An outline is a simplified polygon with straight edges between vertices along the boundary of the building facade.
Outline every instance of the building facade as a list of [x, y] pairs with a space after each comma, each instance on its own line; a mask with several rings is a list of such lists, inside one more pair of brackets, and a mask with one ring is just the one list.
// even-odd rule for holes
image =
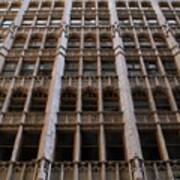
[[180, 0], [63, 0], [42, 0], [6, 1], [0, 0], [0, 140], [0, 179], [5, 180], [150, 180], [180, 180], [180, 45]]

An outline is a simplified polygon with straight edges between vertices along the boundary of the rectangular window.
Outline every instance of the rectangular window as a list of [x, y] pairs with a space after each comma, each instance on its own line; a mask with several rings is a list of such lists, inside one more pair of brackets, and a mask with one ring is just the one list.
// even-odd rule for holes
[[148, 75], [158, 75], [159, 73], [158, 74], [159, 69], [158, 71], [158, 66], [156, 60], [154, 61], [146, 61], [145, 59], [145, 63], [144, 61]]
[[81, 160], [84, 161], [94, 160], [98, 160], [99, 158], [98, 143], [99, 145], [98, 134], [95, 132], [87, 132], [83, 131], [81, 135], [82, 135], [81, 138]]
[[102, 61], [102, 65], [101, 63], [102, 69], [102, 76], [114, 76], [116, 73], [115, 66], [115, 62], [113, 61]]
[[50, 76], [51, 75], [53, 63], [51, 62], [47, 62], [43, 61], [45, 62], [42, 61], [39, 66], [39, 67], [38, 75], [41, 76]]
[[16, 135], [16, 133], [11, 131], [12, 132], [5, 132], [1, 131], [0, 134], [0, 159], [2, 161], [9, 161], [11, 158], [12, 153], [15, 139]]
[[145, 160], [160, 160], [160, 154], [159, 152], [156, 132], [155, 130], [140, 130], [139, 133], [141, 144], [141, 146], [143, 154]]
[[163, 132], [166, 144], [166, 145], [170, 159], [171, 159], [175, 160], [180, 159], [180, 131], [178, 130], [173, 129], [171, 130], [164, 130]]
[[15, 72], [17, 63], [15, 62], [5, 62], [5, 64], [3, 68], [2, 74], [5, 76], [13, 76]]
[[35, 66], [34, 62], [24, 62], [21, 69], [20, 75], [25, 76], [32, 76], [34, 71]]
[[72, 161], [73, 159], [73, 152], [74, 146], [73, 148], [74, 142], [74, 133], [72, 132], [58, 132], [57, 135], [56, 142], [55, 157], [55, 161]]
[[122, 133], [110, 131], [107, 131], [106, 134], [106, 152], [107, 160], [113, 160], [111, 161], [116, 160], [116, 161], [119, 160], [124, 160], [124, 153], [123, 138]]
[[21, 145], [19, 156], [19, 160], [22, 161], [29, 161], [37, 158], [38, 149], [39, 145], [40, 136], [40, 132], [28, 131], [27, 131], [23, 132], [23, 133]]
[[141, 74], [141, 69], [138, 59], [137, 61], [127, 60], [128, 75], [132, 77], [135, 76], [140, 76]]
[[70, 76], [74, 76], [78, 75], [78, 66], [79, 62], [77, 61], [66, 61], [65, 68], [65, 75]]
[[86, 76], [96, 76], [97, 74], [97, 65], [96, 61], [84, 61], [83, 64], [83, 75]]

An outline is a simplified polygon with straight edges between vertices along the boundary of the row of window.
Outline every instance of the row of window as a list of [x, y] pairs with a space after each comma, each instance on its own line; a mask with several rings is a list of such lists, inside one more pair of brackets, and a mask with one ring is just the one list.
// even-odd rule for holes
[[[80, 146], [80, 159], [83, 161], [96, 161], [100, 159], [101, 150], [100, 135], [97, 130], [91, 130], [89, 131], [85, 130], [81, 130], [80, 137], [81, 141]], [[74, 131], [65, 131], [57, 131], [56, 136], [54, 159], [56, 161], [72, 161], [74, 158], [74, 153], [76, 138]], [[124, 138], [122, 130], [118, 131], [114, 130], [105, 130], [105, 154], [107, 160], [117, 160], [115, 161], [125, 160], [125, 145]], [[37, 157], [41, 132], [36, 130], [37, 131], [30, 131], [24, 130], [22, 134], [22, 139], [19, 147], [19, 152], [17, 160], [22, 161], [27, 161], [38, 158]], [[145, 160], [158, 160], [162, 159], [161, 154], [161, 150], [158, 141], [159, 141], [156, 130], [145, 130], [141, 129], [139, 132], [141, 144], [143, 155]], [[166, 146], [170, 159], [180, 159], [180, 135], [178, 130], [167, 130], [163, 129], [163, 136], [165, 140]], [[16, 137], [16, 131], [6, 132], [8, 131], [1, 131], [0, 134], [2, 138], [0, 140], [0, 160], [6, 161], [10, 160], [14, 148], [14, 144]], [[171, 134], [171, 136], [168, 135]]]
[[[55, 34], [53, 33], [47, 34], [44, 45], [43, 42], [43, 36], [44, 38], [43, 34], [37, 33], [35, 33], [31, 35], [28, 47], [30, 49], [38, 49], [42, 47], [43, 46], [45, 48], [56, 48], [57, 46], [58, 40], [60, 35], [59, 34]], [[17, 36], [16, 34], [15, 40], [14, 40], [12, 48], [19, 49], [25, 48], [23, 47], [25, 46], [27, 39], [27, 35], [25, 34], [18, 34]]]
[[[132, 94], [134, 105], [135, 111], [144, 111], [149, 112], [150, 108], [150, 103], [149, 98], [147, 92], [147, 90], [141, 87], [137, 87], [137, 88], [132, 89]], [[152, 91], [157, 111], [169, 111], [171, 110], [170, 99], [166, 91], [166, 89], [158, 87]], [[173, 93], [177, 106], [178, 109], [180, 109], [180, 88], [178, 87], [177, 87], [173, 89]]]
[[[127, 57], [126, 60], [128, 72], [129, 77], [132, 77], [145, 75], [145, 71], [143, 74], [143, 65], [144, 64], [147, 75], [152, 76], [156, 76], [164, 74], [164, 72], [165, 72], [167, 76], [178, 75], [178, 71], [176, 67], [176, 65], [173, 58], [171, 57], [161, 57], [161, 61], [159, 58], [159, 60], [155, 57], [143, 57], [143, 60], [141, 60], [135, 57]], [[142, 66], [142, 62], [143, 64]]]
[[[108, 87], [103, 89], [103, 96], [102, 94], [103, 102], [103, 107], [104, 111], [117, 111], [120, 109], [119, 106], [119, 97], [118, 92], [111, 87]], [[150, 108], [150, 103], [147, 92], [146, 90], [140, 87], [138, 88], [132, 89], [132, 93], [134, 105], [135, 110], [139, 111], [146, 111], [146, 112], [150, 111], [151, 107]], [[97, 90], [89, 87], [83, 90], [82, 91], [82, 110], [85, 111], [97, 111], [98, 109], [98, 97]], [[66, 88], [66, 89], [62, 91], [61, 98], [61, 110], [64, 111], [75, 111], [76, 109], [77, 97], [77, 90], [73, 88]], [[171, 111], [171, 106], [168, 94], [166, 93], [166, 89], [158, 87], [154, 89], [153, 90], [153, 95], [156, 106], [157, 111]], [[180, 109], [180, 88], [178, 87], [177, 87], [173, 89], [173, 92], [178, 109]]]
[[[47, 13], [43, 13], [38, 15], [37, 14], [24, 15], [21, 25], [24, 26], [34, 26], [38, 27], [51, 26], [61, 26], [61, 21], [63, 13], [63, 11], [54, 11], [53, 14], [48, 15]], [[37, 15], [37, 18], [35, 18], [36, 16]]]
[[75, 9], [77, 9], [81, 10], [79, 9], [85, 8], [89, 10], [93, 10], [97, 9], [101, 10], [108, 9], [108, 2], [106, 1], [98, 1], [97, 3], [94, 1], [78, 1], [74, 0], [72, 4], [72, 8]]
[[160, 51], [164, 51], [164, 50], [169, 48], [165, 38], [162, 34], [158, 33], [153, 33], [152, 35], [152, 39], [151, 39], [149, 34], [145, 33], [143, 33], [137, 34], [137, 38], [138, 42], [135, 41], [135, 39], [134, 35], [129, 33], [130, 34], [122, 34], [122, 38], [125, 51], [128, 50], [132, 50], [136, 48], [138, 48], [138, 44], [136, 43], [139, 43], [139, 48], [140, 46], [141, 50], [144, 50], [151, 51], [154, 45]]
[[[18, 74], [21, 76], [32, 76], [36, 69], [37, 76], [50, 76], [52, 71], [53, 62], [51, 61], [40, 61], [40, 62], [37, 69], [37, 63], [36, 65], [35, 61], [24, 61], [21, 65], [20, 69]], [[10, 77], [14, 75], [17, 70], [18, 62], [16, 61], [6, 61], [2, 70], [1, 75], [9, 77], [7, 76], [11, 76]]]
[[4, 2], [0, 2], [0, 13], [3, 12], [8, 11], [15, 12], [19, 11], [21, 6], [21, 2], [19, 1], [15, 1], [17, 2], [8, 2], [10, 3]]
[[[30, 106], [29, 110], [33, 112], [44, 112], [46, 107], [47, 95], [47, 89], [41, 88], [43, 87], [39, 87], [35, 89], [33, 89], [32, 94]], [[16, 112], [23, 111], [24, 107], [27, 97], [28, 90], [20, 87], [15, 89], [14, 89], [11, 96], [8, 109], [9, 112]], [[7, 90], [3, 89], [1, 89], [0, 92], [0, 108], [2, 108], [6, 97]]]
[[[84, 59], [82, 63], [83, 63], [82, 66], [82, 75], [85, 76], [97, 76], [98, 70], [100, 66], [102, 68], [100, 68], [102, 76], [114, 76], [116, 75], [115, 62], [113, 61], [102, 60], [101, 62], [97, 64], [97, 61], [93, 60], [93, 61], [86, 60]], [[80, 71], [79, 73], [80, 67], [80, 61], [66, 61], [65, 68], [64, 76], [78, 76], [79, 74], [80, 73], [81, 75], [81, 72]]]

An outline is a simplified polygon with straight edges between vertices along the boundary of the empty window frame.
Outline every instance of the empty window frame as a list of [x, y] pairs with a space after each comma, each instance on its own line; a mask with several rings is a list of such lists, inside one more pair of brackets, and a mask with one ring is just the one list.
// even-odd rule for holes
[[107, 87], [103, 89], [103, 101], [104, 111], [118, 111], [120, 110], [119, 105], [119, 97], [118, 90], [114, 89], [112, 88], [114, 87]]
[[142, 87], [135, 87], [137, 88], [132, 89], [132, 94], [134, 106], [136, 112], [143, 111], [149, 111], [150, 108], [149, 101], [147, 93], [145, 89], [142, 89]]
[[105, 134], [106, 146], [106, 156], [107, 160], [114, 161], [124, 160], [125, 159], [124, 154], [124, 148], [123, 137], [123, 133], [118, 131], [107, 130]]
[[140, 63], [138, 59], [137, 60], [133, 60], [127, 59], [127, 66], [128, 72], [128, 76], [133, 77], [134, 76], [138, 76], [142, 75]]
[[158, 65], [156, 60], [157, 59], [153, 60], [144, 59], [144, 63], [146, 68], [147, 74], [151, 76], [152, 74], [152, 76], [159, 75], [159, 70]]
[[40, 61], [38, 73], [38, 76], [51, 76], [53, 66], [53, 62], [51, 61]]
[[7, 90], [2, 88], [0, 90], [0, 111], [2, 109], [6, 96], [6, 94]]
[[[101, 60], [102, 58], [101, 65], [102, 70], [101, 73], [102, 71], [102, 76], [115, 76], [116, 75], [116, 71], [114, 57], [110, 57], [104, 58], [102, 56]], [[109, 59], [111, 60], [108, 60]]]
[[23, 76], [32, 76], [34, 71], [35, 66], [35, 62], [31, 62], [30, 60], [30, 62], [24, 61], [21, 68], [20, 75]]
[[112, 39], [110, 34], [101, 34], [100, 37], [100, 46], [101, 48], [112, 49], [113, 48]]
[[169, 57], [162, 58], [164, 57], [161, 58], [164, 69], [168, 77], [169, 76], [173, 76], [177, 75], [177, 71], [176, 66], [174, 59], [175, 58]]
[[26, 39], [26, 34], [18, 34], [15, 38], [15, 40], [14, 40], [12, 48], [17, 49], [23, 49], [25, 45]]
[[57, 46], [58, 40], [55, 34], [48, 34], [46, 40], [44, 47], [47, 49], [55, 49]]
[[69, 37], [68, 44], [68, 48], [72, 48], [70, 49], [76, 48], [74, 49], [79, 48], [80, 48], [80, 38], [79, 34], [70, 34]]
[[24, 131], [22, 137], [21, 146], [20, 148], [18, 160], [21, 161], [29, 161], [37, 158], [38, 148], [39, 147], [40, 133], [39, 131]]
[[14, 89], [12, 94], [9, 106], [9, 111], [12, 112], [19, 112], [23, 111], [26, 100], [27, 94], [27, 89], [19, 88], [15, 89]]
[[97, 62], [95, 61], [90, 61], [84, 60], [83, 63], [83, 75], [86, 76], [96, 76], [97, 74]]
[[9, 61], [5, 62], [5, 64], [3, 68], [2, 73], [3, 76], [7, 76], [10, 77], [14, 75], [16, 69], [17, 63], [17, 62], [16, 62]]
[[156, 107], [158, 111], [170, 111], [171, 109], [170, 103], [169, 102], [169, 98], [166, 92], [166, 89], [160, 88], [162, 87], [157, 87], [157, 88], [153, 90], [154, 99], [156, 106]]
[[74, 142], [74, 133], [71, 131], [61, 132], [57, 131], [56, 143], [55, 154], [55, 161], [72, 161], [73, 159]]
[[68, 87], [64, 89], [63, 88], [61, 95], [61, 101], [60, 99], [61, 104], [60, 105], [61, 111], [75, 111], [76, 109], [77, 96], [76, 89], [72, 87]]
[[94, 34], [86, 34], [84, 38], [84, 48], [90, 49], [88, 48], [92, 49], [91, 48], [95, 49], [96, 47], [96, 35]]
[[77, 76], [78, 75], [79, 61], [75, 60], [73, 61], [69, 61], [67, 60], [65, 64], [65, 76]]
[[139, 134], [141, 143], [142, 153], [143, 151], [143, 156], [145, 160], [160, 160], [161, 156], [160, 158], [160, 153], [158, 145], [157, 135], [155, 130], [145, 130], [141, 129], [140, 131], [139, 129]]
[[177, 106], [177, 107], [180, 111], [180, 87], [177, 87], [173, 89], [173, 92], [174, 96]]
[[30, 106], [30, 111], [37, 112], [44, 112], [46, 107], [47, 97], [47, 89], [45, 89], [40, 87], [35, 89], [34, 89], [32, 93], [31, 105]]
[[15, 140], [16, 136], [16, 132], [12, 131], [0, 131], [0, 138], [1, 136], [0, 141], [0, 160], [3, 161], [9, 161], [11, 158], [12, 153]]
[[92, 161], [92, 160], [94, 161], [99, 159], [99, 137], [97, 132], [89, 131], [82, 131], [81, 134], [81, 160], [84, 161]]
[[32, 49], [39, 49], [41, 47], [42, 41], [41, 43], [42, 39], [42, 36], [39, 34], [34, 34], [34, 36], [33, 34], [29, 43], [29, 48]]
[[4, 28], [9, 28], [13, 23], [14, 19], [10, 18], [12, 19], [7, 19], [9, 18], [5, 19], [4, 19], [1, 24], [1, 27]]
[[124, 49], [126, 51], [130, 50], [130, 51], [135, 49], [136, 48], [135, 39], [134, 41], [134, 36], [131, 34], [124, 34], [122, 37]]
[[164, 129], [163, 132], [166, 144], [167, 149], [169, 156], [169, 158], [175, 160], [179, 160], [180, 158], [180, 131], [175, 129]]
[[88, 87], [88, 88], [83, 89], [82, 94], [82, 110], [85, 111], [97, 111], [98, 99], [97, 91], [96, 89], [92, 87]]

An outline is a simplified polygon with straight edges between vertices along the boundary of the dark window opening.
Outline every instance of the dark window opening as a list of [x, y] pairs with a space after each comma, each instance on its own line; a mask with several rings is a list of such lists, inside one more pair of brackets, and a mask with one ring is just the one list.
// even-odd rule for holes
[[97, 90], [93, 88], [89, 87], [85, 89], [84, 89], [82, 93], [82, 110], [85, 111], [97, 111], [97, 105], [98, 99], [97, 94]]
[[22, 139], [19, 155], [19, 156], [18, 160], [21, 161], [29, 161], [37, 158], [38, 149], [39, 145], [40, 136], [40, 132], [31, 132], [25, 131], [23, 134]]
[[106, 152], [107, 160], [115, 161], [119, 160], [123, 160], [125, 159], [124, 156], [124, 151], [123, 138], [123, 134], [118, 132], [114, 132], [108, 131], [106, 133]]
[[142, 153], [143, 151], [143, 156], [145, 160], [160, 160], [160, 152], [158, 146], [157, 138], [156, 135], [156, 131], [154, 130], [139, 130], [139, 134], [141, 143]]
[[169, 158], [175, 160], [179, 160], [180, 158], [180, 131], [178, 130], [172, 129], [174, 130], [164, 130], [163, 132], [166, 144], [167, 150], [168, 150]]
[[9, 161], [11, 158], [12, 153], [15, 139], [16, 135], [15, 132], [5, 132], [1, 131], [0, 134], [0, 159], [2, 161]]
[[27, 90], [22, 88], [18, 88], [14, 90], [12, 94], [11, 101], [10, 99], [9, 111], [18, 112], [23, 111], [27, 95]]
[[113, 87], [108, 87], [104, 89], [103, 92], [103, 99], [104, 111], [119, 111], [119, 98], [118, 91], [113, 89]]
[[76, 102], [77, 98], [76, 89], [72, 88], [68, 87], [70, 88], [67, 88], [63, 90], [62, 91], [61, 95], [61, 99], [60, 103], [61, 101], [60, 108], [61, 106], [61, 111], [75, 111], [76, 109]]
[[99, 159], [98, 144], [99, 144], [98, 141], [99, 141], [98, 138], [98, 134], [94, 132], [82, 132], [81, 135], [82, 135], [81, 138], [81, 160], [84, 161], [97, 160]]
[[74, 137], [74, 133], [72, 132], [59, 132], [57, 133], [56, 142], [55, 157], [55, 161], [72, 161], [73, 159], [73, 153]]
[[39, 112], [44, 112], [46, 107], [47, 95], [47, 89], [39, 88], [37, 88], [33, 90], [31, 102], [30, 109], [30, 111]]

